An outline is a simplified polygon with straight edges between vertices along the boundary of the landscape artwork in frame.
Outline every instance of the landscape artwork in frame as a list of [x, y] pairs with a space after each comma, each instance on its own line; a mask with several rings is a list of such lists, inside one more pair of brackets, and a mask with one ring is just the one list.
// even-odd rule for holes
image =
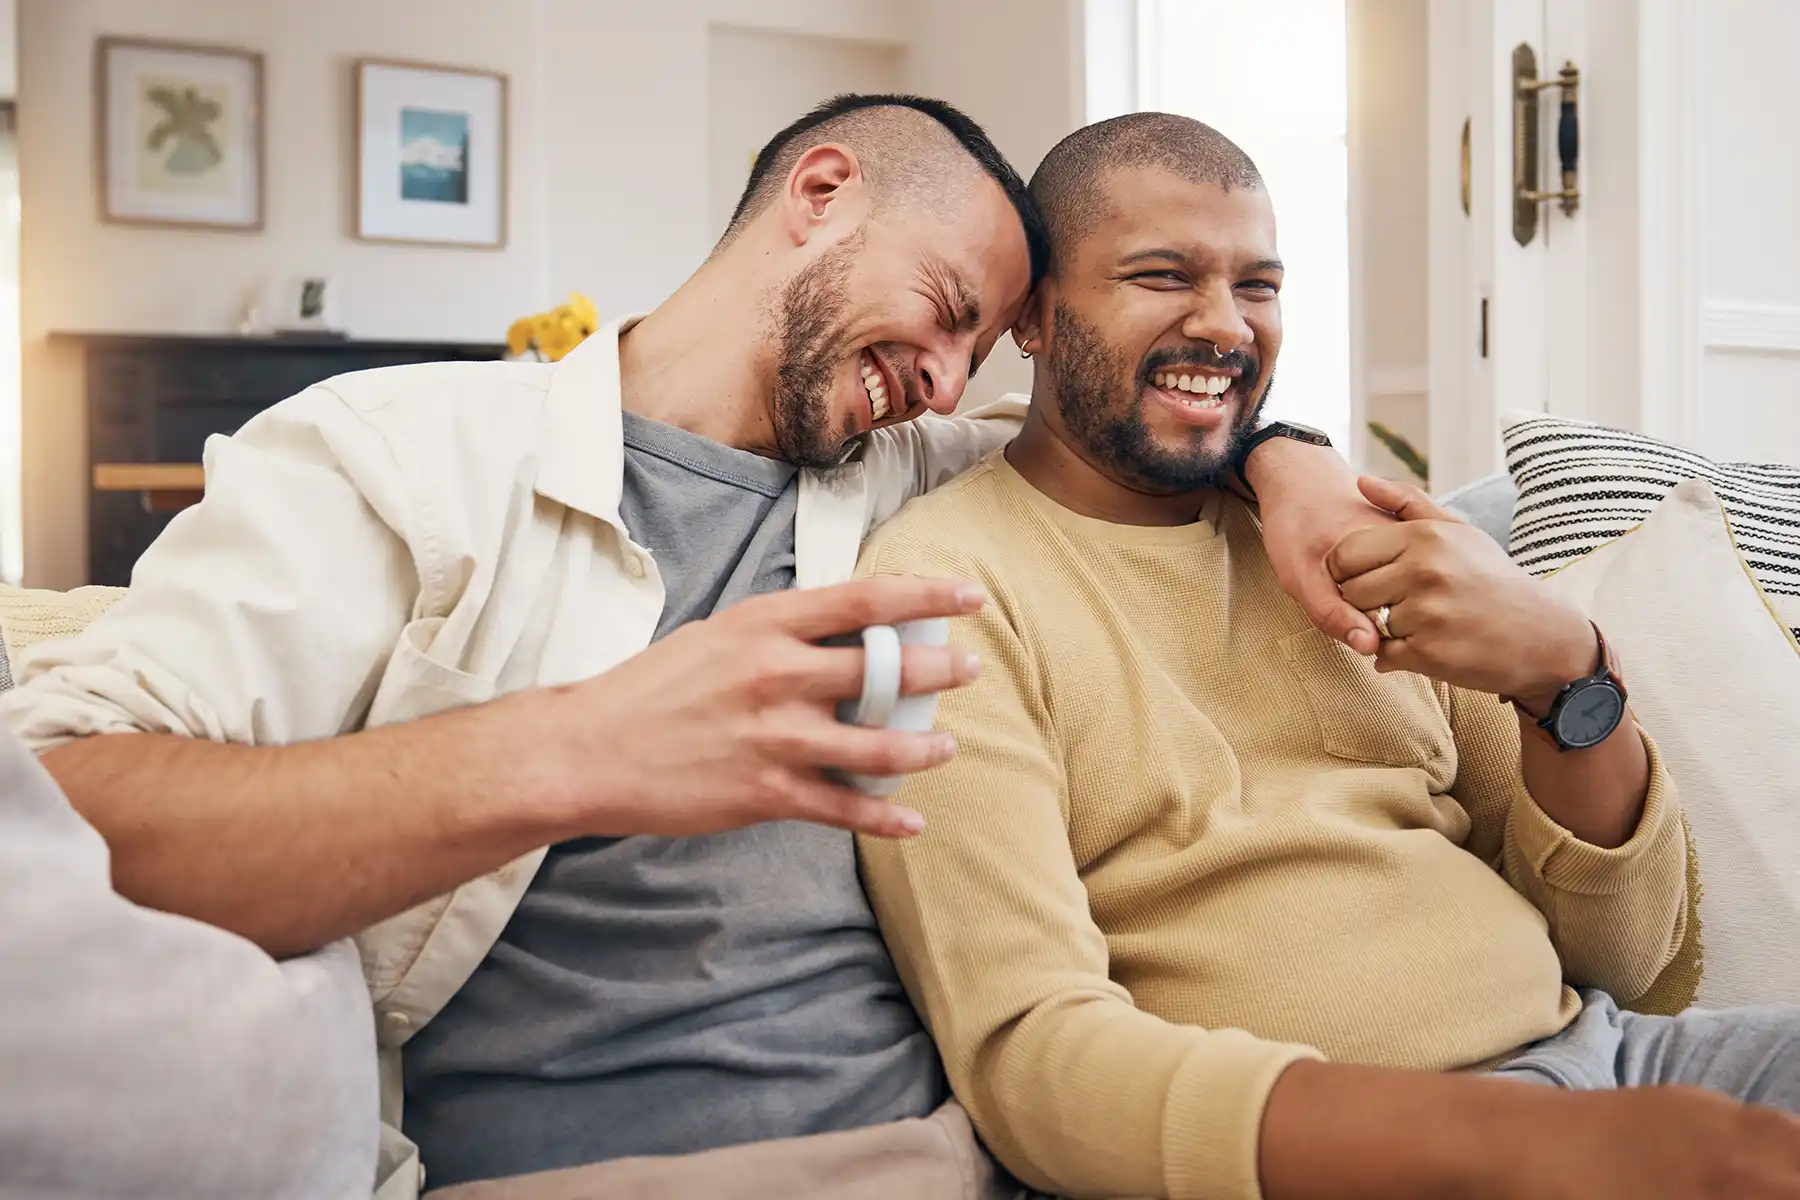
[[502, 246], [506, 235], [506, 78], [494, 72], [366, 59], [356, 63], [358, 136], [357, 235], [366, 240], [485, 247]]
[[259, 53], [215, 46], [105, 36], [96, 46], [98, 184], [102, 219], [112, 222], [259, 231], [263, 224], [263, 59]]

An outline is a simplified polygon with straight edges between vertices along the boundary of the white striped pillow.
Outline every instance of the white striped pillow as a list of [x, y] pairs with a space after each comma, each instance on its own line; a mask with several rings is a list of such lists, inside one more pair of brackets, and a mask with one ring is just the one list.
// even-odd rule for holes
[[1537, 413], [1508, 412], [1502, 424], [1507, 466], [1518, 492], [1508, 548], [1514, 561], [1533, 575], [1543, 576], [1624, 535], [1643, 521], [1676, 486], [1691, 478], [1706, 479], [1718, 496], [1730, 522], [1735, 546], [1778, 617], [1800, 637], [1800, 468], [1779, 465], [1719, 464], [1695, 453], [1645, 436]]

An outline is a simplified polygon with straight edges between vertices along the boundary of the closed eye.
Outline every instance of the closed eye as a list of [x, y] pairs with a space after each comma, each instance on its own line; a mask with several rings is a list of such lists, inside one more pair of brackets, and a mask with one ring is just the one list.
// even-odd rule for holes
[[1126, 277], [1127, 282], [1140, 282], [1153, 281], [1158, 284], [1170, 284], [1178, 286], [1187, 286], [1187, 280], [1180, 272], [1173, 270], [1154, 270], [1134, 273]]

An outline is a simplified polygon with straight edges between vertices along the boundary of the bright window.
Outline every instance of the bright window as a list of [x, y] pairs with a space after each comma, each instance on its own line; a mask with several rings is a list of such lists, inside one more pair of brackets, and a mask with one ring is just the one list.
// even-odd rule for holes
[[[1287, 269], [1282, 298], [1285, 333], [1268, 412], [1324, 429], [1341, 449], [1348, 449], [1351, 417], [1349, 365], [1346, 42], [1344, 0], [1257, 0], [1252, 4], [1219, 0], [1138, 0], [1136, 14], [1137, 107], [1184, 114], [1212, 125], [1239, 145], [1256, 161], [1275, 204], [1280, 252]], [[1090, 16], [1090, 49], [1094, 49], [1095, 22]]]

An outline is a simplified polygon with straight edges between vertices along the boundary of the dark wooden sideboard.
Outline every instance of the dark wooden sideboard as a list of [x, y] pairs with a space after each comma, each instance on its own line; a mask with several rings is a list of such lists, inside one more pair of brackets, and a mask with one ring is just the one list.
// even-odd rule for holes
[[90, 583], [127, 585], [133, 564], [179, 509], [199, 498], [201, 450], [208, 435], [232, 433], [257, 413], [319, 381], [350, 371], [434, 361], [485, 361], [503, 356], [501, 344], [376, 341], [321, 337], [179, 336], [59, 333], [52, 340], [79, 344], [84, 354], [88, 436]]

